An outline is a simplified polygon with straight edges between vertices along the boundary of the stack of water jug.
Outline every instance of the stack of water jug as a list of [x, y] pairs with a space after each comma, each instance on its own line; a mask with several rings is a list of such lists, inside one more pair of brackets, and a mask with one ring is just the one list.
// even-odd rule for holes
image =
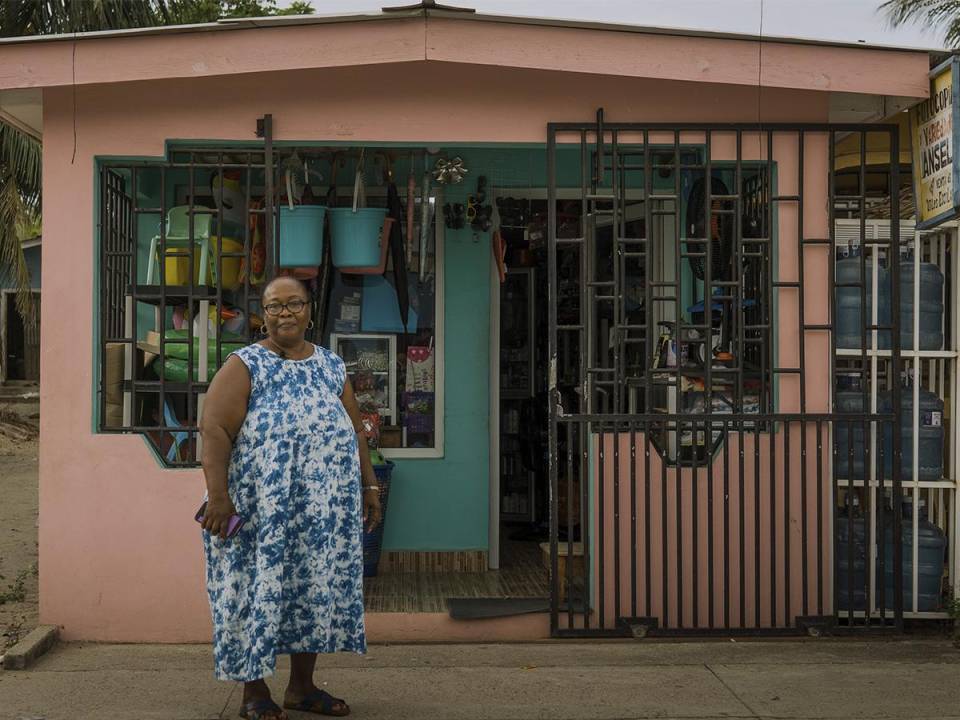
[[[877, 267], [877, 322], [873, 322], [873, 269], [870, 257], [864, 263], [866, 274], [862, 274], [861, 257], [855, 254], [836, 262], [836, 340], [838, 349], [861, 349], [864, 337], [863, 325], [891, 326], [891, 274], [885, 266]], [[900, 259], [899, 326], [901, 350], [940, 350], [943, 346], [943, 274], [935, 264], [920, 262], [918, 271], [913, 256]], [[836, 560], [839, 573], [838, 595], [842, 609], [849, 608], [848, 577], [852, 571], [854, 579], [853, 609], [865, 609], [866, 526], [856, 507], [851, 521], [845, 508], [838, 511], [835, 541]], [[921, 388], [918, 399], [919, 410], [917, 479], [940, 480], [943, 475], [943, 401], [935, 394]], [[939, 606], [945, 534], [933, 524], [921, 519], [919, 526], [919, 610], [934, 610]], [[857, 479], [866, 478], [865, 439], [869, 438], [870, 424], [853, 418], [848, 424], [838, 419], [834, 429], [834, 477]], [[900, 389], [901, 480], [914, 480], [914, 397], [912, 381]], [[868, 396], [856, 382], [838, 386], [834, 395], [834, 412], [855, 415], [870, 411]], [[887, 608], [893, 605], [893, 517], [885, 513], [884, 536], [877, 554], [885, 556], [884, 580]], [[912, 513], [902, 523], [904, 609], [912, 610]], [[880, 432], [875, 452], [884, 458], [874, 457], [877, 475], [889, 480], [892, 476], [893, 423], [887, 422]], [[919, 276], [919, 341], [914, 349], [914, 277]], [[880, 392], [877, 397], [877, 412], [893, 412], [892, 392]], [[877, 349], [888, 350], [892, 345], [890, 331], [877, 331]], [[849, 564], [849, 535], [852, 528], [854, 567]], [[866, 305], [862, 304], [861, 288], [844, 286], [856, 283], [865, 284]], [[873, 348], [873, 331], [866, 332], [866, 348]], [[865, 323], [861, 316], [861, 310], [866, 310]]]

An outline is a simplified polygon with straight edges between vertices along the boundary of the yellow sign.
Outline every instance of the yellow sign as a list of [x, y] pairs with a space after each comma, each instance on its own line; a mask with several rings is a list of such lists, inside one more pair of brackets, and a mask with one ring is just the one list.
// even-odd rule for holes
[[960, 187], [958, 176], [959, 169], [954, 161], [954, 148], [955, 134], [960, 126], [956, 118], [959, 98], [956, 88], [960, 75], [957, 71], [957, 58], [952, 58], [931, 72], [930, 98], [911, 109], [911, 126], [913, 161], [913, 178], [918, 227], [922, 229], [928, 229], [957, 216]]

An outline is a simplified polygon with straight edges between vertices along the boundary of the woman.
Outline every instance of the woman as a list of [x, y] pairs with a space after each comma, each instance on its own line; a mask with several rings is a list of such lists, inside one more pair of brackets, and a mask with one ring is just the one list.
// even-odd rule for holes
[[[326, 715], [348, 715], [349, 705], [321, 690], [312, 682], [317, 653], [340, 651], [366, 652], [363, 612], [361, 496], [362, 485], [362, 520], [370, 530], [380, 522], [378, 487], [365, 442], [357, 437], [362, 427], [359, 410], [342, 361], [336, 355], [305, 340], [310, 314], [309, 296], [301, 282], [283, 276], [270, 282], [263, 290], [264, 339], [230, 355], [212, 380], [206, 397], [200, 429], [203, 440], [202, 463], [209, 497], [203, 519], [208, 591], [214, 624], [214, 649], [217, 678], [245, 682], [240, 716], [252, 720], [283, 720], [288, 716], [272, 699], [264, 679], [274, 673], [276, 654], [291, 654], [291, 677], [283, 699], [283, 707]], [[237, 534], [227, 538], [228, 521], [236, 513], [246, 522]]]

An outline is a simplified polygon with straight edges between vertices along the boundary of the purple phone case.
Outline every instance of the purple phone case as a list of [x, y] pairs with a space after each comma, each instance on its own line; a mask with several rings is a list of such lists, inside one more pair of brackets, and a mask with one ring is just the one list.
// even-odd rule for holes
[[[234, 514], [230, 519], [228, 523], [227, 538], [232, 538], [237, 534], [244, 524], [244, 519], [238, 515]], [[206, 500], [198, 510], [195, 516], [195, 520], [199, 523], [203, 523], [204, 514], [207, 504]]]

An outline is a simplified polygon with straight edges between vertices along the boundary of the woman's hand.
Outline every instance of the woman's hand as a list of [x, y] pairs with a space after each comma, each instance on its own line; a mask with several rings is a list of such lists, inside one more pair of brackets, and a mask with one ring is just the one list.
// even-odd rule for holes
[[230, 518], [236, 514], [236, 508], [227, 494], [209, 496], [201, 527], [212, 535], [218, 535], [222, 540], [226, 539], [229, 525]]
[[366, 532], [372, 531], [381, 521], [382, 511], [378, 491], [372, 489], [363, 491], [363, 520]]

